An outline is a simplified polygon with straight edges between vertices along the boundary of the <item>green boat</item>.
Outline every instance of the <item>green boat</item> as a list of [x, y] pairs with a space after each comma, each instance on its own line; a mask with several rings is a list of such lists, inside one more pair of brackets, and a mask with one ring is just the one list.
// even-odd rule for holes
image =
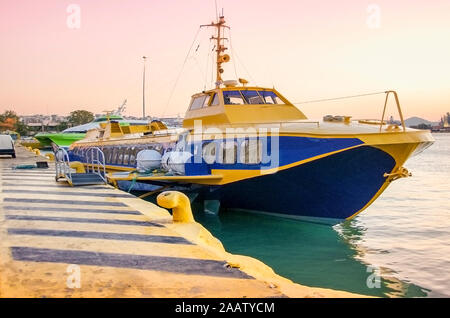
[[105, 115], [95, 119], [95, 120], [89, 123], [69, 128], [59, 133], [39, 133], [34, 136], [40, 143], [43, 148], [50, 147], [54, 144], [59, 147], [68, 147], [74, 142], [80, 140], [84, 138], [88, 130], [95, 129], [99, 128], [101, 123], [107, 122], [108, 120], [113, 121], [117, 121], [122, 126], [147, 124], [149, 122], [145, 120], [125, 120], [122, 116], [118, 115]]

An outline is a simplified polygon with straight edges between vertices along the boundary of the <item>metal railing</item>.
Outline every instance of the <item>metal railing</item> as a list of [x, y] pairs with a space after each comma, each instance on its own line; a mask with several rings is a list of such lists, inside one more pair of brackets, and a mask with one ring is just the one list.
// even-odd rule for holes
[[389, 91], [376, 92], [363, 94], [344, 96], [339, 97], [322, 99], [305, 101], [303, 102], [297, 102], [292, 104], [301, 104], [314, 103], [332, 101], [369, 96], [382, 94], [386, 94], [382, 117], [381, 120], [375, 119], [376, 120], [370, 119], [360, 119], [356, 120], [361, 123], [376, 125], [380, 125], [380, 133], [382, 128], [386, 123], [384, 120], [388, 99], [390, 94], [393, 94], [394, 96], [400, 118], [403, 131], [406, 131], [406, 128], [398, 96], [396, 91], [392, 90], [387, 90]]
[[103, 152], [100, 148], [96, 147], [92, 147], [88, 149], [87, 149], [85, 153], [86, 164], [86, 172], [88, 173], [92, 173], [96, 174], [101, 177], [101, 178], [105, 183], [107, 182], [106, 178], [105, 157]]
[[56, 151], [55, 156], [55, 167], [56, 173], [55, 180], [57, 181], [61, 178], [66, 178], [71, 184], [72, 180], [72, 175], [70, 167], [70, 163], [69, 156], [67, 152], [64, 148], [60, 148]]
[[[399, 101], [398, 95], [396, 91], [385, 91], [384, 94], [386, 94], [381, 120], [379, 119], [366, 119], [368, 118], [360, 119], [354, 119], [351, 121], [357, 121], [362, 124], [366, 124], [375, 125], [379, 126], [379, 130], [381, 133], [383, 126], [389, 124], [385, 119], [386, 110], [389, 97], [390, 94], [394, 95], [395, 100], [402, 128], [404, 133], [406, 130], [404, 119]], [[390, 124], [387, 129], [387, 130], [391, 130], [391, 127], [398, 128], [398, 124]]]
[[401, 122], [403, 130], [404, 131], [406, 131], [406, 129], [402, 112], [399, 101], [398, 96], [396, 91], [390, 90], [392, 91], [387, 91], [385, 92], [386, 94], [385, 102], [383, 110], [383, 112], [380, 124], [380, 132], [381, 132], [383, 124], [386, 111], [386, 108], [389, 96], [392, 93], [394, 96], [397, 107]]

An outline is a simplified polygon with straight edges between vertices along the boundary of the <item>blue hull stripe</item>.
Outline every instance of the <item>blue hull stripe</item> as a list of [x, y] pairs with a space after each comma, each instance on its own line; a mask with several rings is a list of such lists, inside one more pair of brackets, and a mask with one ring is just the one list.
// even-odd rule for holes
[[364, 144], [361, 140], [354, 138], [319, 138], [299, 137], [279, 136], [279, 145], [274, 147], [275, 149], [279, 149], [278, 156], [278, 162], [275, 167], [270, 160], [273, 155], [270, 151], [272, 147], [271, 145], [272, 141], [270, 137], [267, 140], [267, 144], [266, 148], [268, 149], [267, 160], [265, 160], [263, 154], [263, 162], [268, 161], [267, 163], [255, 164], [245, 164], [241, 163], [231, 164], [225, 164], [215, 163], [209, 166], [211, 169], [240, 170], [256, 170], [280, 167], [328, 153]]
[[[362, 141], [356, 138], [324, 138], [306, 137], [284, 136], [279, 136], [278, 141], [278, 145], [273, 147], [279, 150], [277, 167], [281, 167], [287, 165], [313, 157], [324, 154], [364, 144]], [[255, 170], [273, 168], [271, 162], [266, 162], [263, 157], [263, 163], [259, 164], [246, 164], [238, 162], [234, 164], [224, 164], [216, 163], [209, 165], [204, 169], [251, 170]], [[79, 151], [74, 149], [69, 151], [70, 161], [76, 161], [87, 162], [83, 155], [83, 150]], [[270, 136], [267, 138], [261, 138], [267, 146], [263, 146], [263, 153], [268, 152], [266, 158], [273, 157], [271, 153], [272, 138]], [[116, 162], [109, 162], [107, 157], [106, 165], [121, 168], [135, 168], [137, 165], [126, 165]], [[194, 144], [189, 144], [190, 151], [193, 153]], [[127, 145], [122, 144], [116, 148], [127, 148]], [[149, 144], [148, 147], [154, 146], [154, 144]], [[215, 142], [222, 142], [220, 139]], [[194, 167], [193, 172], [197, 172]], [[207, 142], [206, 139], [201, 142]], [[237, 151], [240, 151], [238, 146]]]

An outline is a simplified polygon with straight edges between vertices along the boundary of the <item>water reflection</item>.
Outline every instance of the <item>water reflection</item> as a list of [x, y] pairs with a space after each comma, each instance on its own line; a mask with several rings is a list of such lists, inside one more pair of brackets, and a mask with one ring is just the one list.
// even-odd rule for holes
[[387, 249], [369, 249], [366, 245], [362, 244], [365, 240], [365, 234], [367, 230], [357, 219], [355, 219], [336, 225], [334, 228], [344, 242], [346, 242], [347, 246], [354, 251], [354, 259], [362, 264], [366, 264], [367, 268], [372, 268], [377, 270], [380, 276], [380, 281], [382, 285], [384, 296], [389, 297], [426, 297], [430, 291], [419, 286], [397, 278], [397, 272], [387, 267], [366, 263], [365, 260], [367, 254], [387, 254], [391, 252]]
[[[379, 287], [369, 288], [367, 282], [373, 272], [370, 265], [363, 260], [366, 252], [360, 243], [364, 240], [364, 236], [367, 230], [363, 225], [354, 220], [334, 226], [312, 223], [266, 215], [236, 211], [222, 211], [217, 215], [203, 212], [203, 205], [194, 203], [192, 207], [196, 221], [202, 224], [216, 237], [220, 239], [227, 251], [256, 258], [273, 268], [276, 273], [302, 285], [348, 291], [360, 294], [382, 297], [423, 297], [427, 295], [426, 291], [418, 286], [395, 278], [394, 272], [384, 267], [377, 268], [381, 274]], [[155, 196], [145, 198], [155, 204]]]
[[369, 295], [385, 297], [427, 296], [419, 287], [394, 279], [387, 268], [380, 268], [381, 276], [379, 288], [368, 288], [367, 281], [372, 272], [365, 263], [360, 260], [364, 251], [360, 250], [358, 244], [364, 237], [365, 228], [354, 222], [347, 222], [333, 228], [327, 225], [315, 224], [271, 216], [235, 211], [225, 211], [217, 216], [203, 213], [201, 207], [194, 204], [193, 208], [196, 220], [201, 223], [223, 242], [226, 249], [233, 253], [251, 256], [257, 258], [273, 268], [277, 273], [301, 284], [312, 286], [336, 289]]

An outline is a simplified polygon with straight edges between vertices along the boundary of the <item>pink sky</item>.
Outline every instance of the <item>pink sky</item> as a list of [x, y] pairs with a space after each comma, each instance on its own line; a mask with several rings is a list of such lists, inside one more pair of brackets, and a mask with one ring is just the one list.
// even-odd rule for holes
[[[115, 109], [126, 97], [128, 101], [127, 115], [139, 116], [142, 112], [142, 55], [149, 56], [146, 91], [148, 112], [153, 116], [184, 114], [191, 95], [206, 87], [211, 88], [211, 65], [207, 71], [210, 31], [201, 31], [193, 47], [200, 45], [198, 51], [191, 53], [170, 102], [169, 97], [186, 55], [200, 24], [208, 23], [215, 17], [214, 0], [38, 0], [0, 0], [0, 112], [10, 108], [21, 114], [66, 114], [75, 109], [87, 109], [95, 113]], [[450, 111], [450, 0], [416, 1], [375, 1], [349, 0], [345, 1], [257, 0], [218, 0], [218, 7], [224, 7], [226, 20], [232, 28], [232, 43], [239, 60], [234, 55], [238, 76], [249, 79], [253, 85], [275, 87], [292, 102], [395, 89], [399, 92], [401, 104], [406, 117], [418, 116], [437, 121], [444, 112]], [[371, 98], [298, 106], [312, 119], [328, 114], [352, 115], [356, 117], [378, 118], [381, 114], [383, 95]], [[73, 3], [81, 7], [81, 29], [70, 29], [66, 23], [68, 15], [66, 8]], [[381, 11], [379, 28], [370, 28], [367, 22], [369, 15], [367, 8], [372, 3], [378, 5]], [[224, 79], [236, 79], [233, 63], [226, 67]], [[389, 113], [396, 114], [392, 104]]]

